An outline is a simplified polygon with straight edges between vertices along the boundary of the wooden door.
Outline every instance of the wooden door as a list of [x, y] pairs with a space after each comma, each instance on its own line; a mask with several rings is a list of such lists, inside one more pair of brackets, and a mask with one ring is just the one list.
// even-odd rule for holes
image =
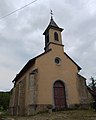
[[66, 99], [65, 88], [64, 83], [60, 81], [56, 81], [54, 84], [54, 99], [55, 109], [59, 110], [62, 109], [66, 108]]

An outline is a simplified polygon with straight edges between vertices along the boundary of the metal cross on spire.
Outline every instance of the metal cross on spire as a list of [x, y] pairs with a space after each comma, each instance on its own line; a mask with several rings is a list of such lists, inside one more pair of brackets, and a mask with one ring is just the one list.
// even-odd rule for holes
[[52, 9], [50, 13], [51, 15], [51, 19], [53, 19], [53, 13]]

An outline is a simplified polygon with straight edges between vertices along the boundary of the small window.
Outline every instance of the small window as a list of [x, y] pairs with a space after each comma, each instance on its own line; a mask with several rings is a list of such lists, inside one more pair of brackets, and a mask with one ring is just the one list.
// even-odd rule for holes
[[55, 63], [58, 65], [60, 65], [61, 61], [62, 60], [58, 57], [55, 58]]
[[54, 32], [54, 39], [57, 41], [59, 41], [58, 37], [58, 33], [56, 32]]

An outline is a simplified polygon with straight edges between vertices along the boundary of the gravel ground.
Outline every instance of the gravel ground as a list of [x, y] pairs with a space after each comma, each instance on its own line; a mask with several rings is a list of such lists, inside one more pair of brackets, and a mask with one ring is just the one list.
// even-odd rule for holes
[[4, 119], [2, 120], [96, 120], [96, 112], [87, 110], [71, 110], [69, 111], [63, 111], [48, 113], [44, 113], [38, 114], [34, 116], [20, 117], [12, 117]]

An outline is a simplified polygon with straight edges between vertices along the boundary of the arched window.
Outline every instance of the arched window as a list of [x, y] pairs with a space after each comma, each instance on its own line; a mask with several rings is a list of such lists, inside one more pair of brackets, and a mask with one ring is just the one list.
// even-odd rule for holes
[[54, 39], [57, 41], [59, 41], [58, 37], [58, 33], [56, 32], [54, 32]]

